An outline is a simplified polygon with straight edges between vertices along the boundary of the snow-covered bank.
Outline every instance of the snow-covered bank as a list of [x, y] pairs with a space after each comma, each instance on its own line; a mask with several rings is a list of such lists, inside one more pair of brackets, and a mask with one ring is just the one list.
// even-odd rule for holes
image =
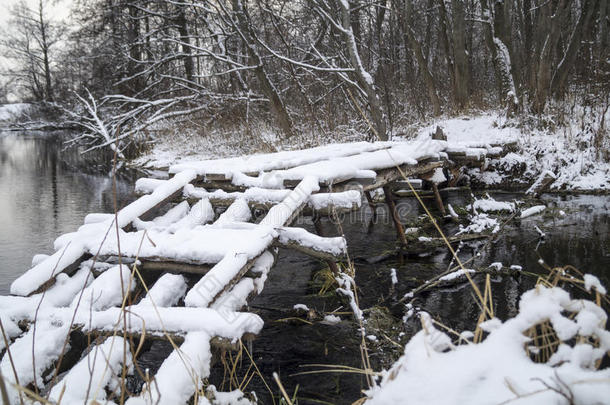
[[[550, 190], [591, 191], [610, 190], [610, 163], [604, 160], [605, 140], [603, 134], [608, 130], [591, 121], [584, 124], [575, 118], [570, 125], [553, 130], [532, 129], [513, 121], [509, 121], [502, 115], [492, 111], [483, 114], [438, 120], [415, 131], [414, 137], [419, 139], [429, 138], [439, 125], [447, 137], [449, 149], [458, 151], [462, 148], [488, 148], [492, 145], [511, 143], [516, 143], [515, 150], [502, 157], [487, 160], [483, 169], [475, 168], [463, 173], [473, 184], [488, 187], [503, 187], [509, 184], [525, 190], [545, 171], [553, 173], [557, 178], [550, 186]], [[151, 149], [135, 161], [136, 164], [152, 168], [165, 168], [171, 165], [213, 158], [220, 158], [248, 154], [300, 149], [324, 144], [364, 140], [367, 135], [346, 131], [340, 133], [319, 135], [308, 134], [285, 140], [264, 128], [250, 134], [228, 133], [219, 130], [202, 135], [194, 131], [173, 130], [159, 127], [159, 132]], [[413, 137], [395, 137], [395, 141], [412, 141]], [[610, 113], [606, 112], [606, 121], [610, 121]]]
[[19, 119], [24, 115], [29, 113], [33, 109], [34, 105], [27, 103], [16, 103], [12, 104], [8, 104], [0, 105], [0, 125], [6, 122], [15, 121]]
[[[485, 171], [478, 168], [471, 169], [465, 174], [475, 181], [490, 187], [500, 187], [509, 182], [522, 183], [522, 188], [527, 189], [544, 171], [551, 171], [557, 178], [550, 186], [550, 190], [591, 191], [610, 190], [610, 163], [601, 157], [608, 146], [603, 143], [608, 142], [607, 129], [597, 127], [594, 121], [583, 123], [575, 118], [565, 127], [559, 127], [555, 130], [544, 130], [520, 127], [498, 114], [490, 113], [481, 115], [441, 120], [418, 131], [418, 137], [427, 137], [434, 132], [437, 126], [441, 126], [450, 144], [462, 144], [470, 146], [480, 146], [517, 141], [517, 150], [503, 157], [489, 160]], [[596, 145], [595, 138], [596, 133], [602, 141]], [[606, 121], [610, 120], [610, 113], [606, 112]], [[598, 134], [605, 133], [605, 137]]]
[[[558, 287], [548, 288], [540, 285], [522, 295], [517, 316], [502, 323], [497, 317], [485, 322], [480, 327], [490, 334], [480, 343], [469, 342], [456, 346], [449, 335], [435, 327], [430, 315], [421, 312], [422, 329], [407, 343], [403, 356], [384, 374], [380, 385], [369, 391], [366, 404], [471, 404], [599, 404], [606, 403], [610, 397], [610, 368], [598, 369], [600, 360], [610, 348], [610, 332], [604, 329], [608, 315], [592, 301], [572, 299], [567, 292]], [[549, 322], [557, 337], [547, 336], [543, 342], [556, 341], [550, 346], [556, 349], [550, 358], [536, 363], [531, 357], [540, 350], [528, 336], [534, 326]], [[597, 278], [596, 287], [601, 292]]]

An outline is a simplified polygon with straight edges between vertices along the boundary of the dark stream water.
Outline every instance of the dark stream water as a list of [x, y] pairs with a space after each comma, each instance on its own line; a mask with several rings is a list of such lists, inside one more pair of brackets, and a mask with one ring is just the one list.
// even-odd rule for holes
[[[366, 385], [362, 375], [346, 373], [297, 374], [321, 369], [320, 364], [361, 367], [359, 333], [343, 302], [333, 294], [319, 295], [320, 283], [312, 282], [313, 274], [326, 266], [322, 262], [292, 251], [280, 250], [278, 262], [270, 274], [262, 294], [251, 302], [250, 310], [262, 316], [266, 325], [252, 347], [253, 358], [274, 395], [274, 400], [262, 380], [255, 376], [243, 391], [255, 391], [262, 403], [278, 403], [278, 390], [271, 373], [277, 372], [289, 393], [297, 392], [298, 404], [349, 404], [361, 397]], [[51, 253], [53, 239], [63, 233], [75, 230], [88, 212], [111, 212], [113, 208], [112, 185], [110, 178], [103, 174], [82, 174], [88, 166], [76, 151], [63, 151], [61, 140], [51, 136], [11, 135], [0, 137], [0, 293], [7, 293], [11, 282], [28, 267], [34, 253]], [[493, 243], [484, 250], [482, 241], [467, 243], [458, 251], [462, 260], [478, 255], [471, 267], [484, 267], [497, 260], [506, 265], [516, 264], [531, 272], [545, 272], [537, 261], [541, 258], [551, 266], [573, 265], [583, 271], [598, 275], [606, 286], [610, 284], [610, 199], [606, 196], [563, 196], [547, 195], [542, 198], [549, 207], [546, 214], [511, 223]], [[343, 219], [341, 224], [348, 241], [350, 256], [354, 259], [361, 307], [365, 310], [367, 332], [376, 336], [378, 342], [369, 342], [370, 358], [375, 369], [386, 367], [400, 354], [401, 348], [418, 328], [416, 316], [403, 323], [405, 307], [397, 301], [416, 284], [415, 279], [424, 280], [446, 270], [452, 258], [446, 248], [435, 249], [408, 256], [402, 261], [396, 258], [369, 265], [364, 259], [394, 249], [396, 238], [393, 225], [383, 207], [379, 207], [373, 224], [372, 211], [367, 207]], [[422, 294], [414, 303], [415, 307], [427, 311], [456, 330], [472, 330], [480, 312], [468, 286], [463, 285]], [[492, 287], [497, 316], [504, 319], [517, 313], [519, 295], [533, 286], [534, 278], [494, 277]], [[156, 342], [139, 358], [140, 365], [153, 373], [171, 349], [167, 344]], [[408, 223], [415, 223], [424, 212], [414, 199], [399, 200], [400, 216]], [[224, 390], [232, 389], [221, 361], [212, 370], [209, 382]], [[294, 320], [290, 309], [297, 303], [305, 304], [317, 313], [310, 323]], [[122, 179], [117, 184], [119, 207], [132, 199], [133, 179]], [[469, 195], [456, 193], [445, 197], [455, 208], [468, 203]], [[320, 322], [322, 315], [336, 310], [341, 314], [341, 323], [330, 325]], [[322, 226], [328, 235], [338, 234], [336, 225], [325, 218]], [[492, 193], [497, 200], [522, 199], [520, 194]], [[237, 378], [243, 377], [250, 363], [245, 354]], [[398, 284], [392, 288], [390, 268], [396, 268]], [[456, 225], [446, 224], [443, 228], [450, 234], [455, 233]], [[312, 222], [304, 219], [301, 225], [312, 231]], [[547, 236], [541, 240], [535, 226], [543, 230]], [[381, 325], [389, 338], [378, 330]], [[427, 236], [436, 236], [430, 228]]]

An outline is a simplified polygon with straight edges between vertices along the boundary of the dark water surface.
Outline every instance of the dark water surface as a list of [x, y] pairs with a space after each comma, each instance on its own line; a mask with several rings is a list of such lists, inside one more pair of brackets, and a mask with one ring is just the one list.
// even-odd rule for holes
[[[362, 396], [361, 390], [366, 388], [364, 377], [357, 374], [339, 373], [297, 374], [319, 368], [319, 364], [341, 365], [360, 368], [359, 333], [349, 314], [340, 315], [343, 321], [335, 325], [320, 323], [321, 316], [333, 311], [349, 311], [336, 296], [317, 294], [321, 285], [312, 283], [313, 274], [325, 266], [322, 262], [292, 251], [280, 250], [278, 263], [271, 271], [262, 294], [252, 301], [249, 310], [262, 316], [266, 324], [252, 346], [252, 355], [278, 403], [278, 390], [271, 373], [278, 372], [288, 393], [298, 392], [299, 404], [349, 404]], [[12, 280], [28, 268], [34, 253], [52, 253], [52, 241], [60, 234], [76, 230], [88, 212], [113, 212], [112, 179], [104, 174], [82, 174], [89, 166], [75, 150], [63, 151], [62, 141], [54, 137], [11, 134], [0, 138], [0, 293], [6, 294]], [[547, 195], [542, 198], [548, 207], [545, 214], [512, 222], [490, 246], [483, 248], [485, 241], [468, 242], [458, 252], [463, 261], [477, 254], [477, 259], [467, 266], [481, 268], [497, 261], [507, 265], [516, 264], [531, 272], [545, 272], [538, 262], [541, 258], [551, 266], [573, 265], [583, 271], [598, 275], [605, 285], [610, 285], [610, 202], [608, 196], [565, 196]], [[416, 316], [404, 323], [405, 306], [397, 301], [416, 284], [413, 279], [425, 280], [446, 270], [451, 259], [447, 248], [429, 249], [402, 260], [392, 259], [375, 264], [367, 264], [363, 259], [392, 250], [397, 238], [384, 206], [380, 206], [375, 221], [371, 226], [372, 212], [368, 207], [343, 219], [341, 224], [348, 241], [350, 256], [354, 259], [361, 306], [365, 311], [368, 333], [375, 334], [380, 344], [369, 345], [373, 367], [378, 370], [389, 365], [409, 338], [419, 327]], [[472, 330], [479, 314], [479, 309], [467, 284], [421, 294], [414, 303], [415, 308], [427, 311], [456, 330]], [[519, 295], [534, 285], [533, 277], [494, 277], [492, 287], [497, 316], [504, 319], [517, 313]], [[172, 348], [164, 342], [155, 342], [139, 358], [140, 367], [155, 371]], [[412, 226], [424, 212], [415, 199], [403, 199], [398, 202], [402, 218]], [[310, 323], [292, 320], [290, 309], [297, 303], [306, 304], [319, 315]], [[381, 311], [394, 328], [392, 337], [398, 347], [375, 330], [374, 311]], [[269, 390], [260, 378], [255, 377], [243, 390], [256, 392], [262, 403], [274, 403]], [[222, 363], [218, 361], [208, 381], [225, 390], [232, 389]], [[119, 207], [132, 200], [133, 178], [118, 181]], [[455, 207], [462, 207], [469, 202], [469, 193], [448, 195], [448, 201]], [[491, 193], [496, 199], [510, 201], [524, 198], [520, 194]], [[338, 234], [335, 224], [325, 218], [322, 229], [329, 235]], [[244, 354], [238, 378], [243, 377], [250, 363]], [[390, 268], [396, 268], [398, 285], [391, 287]], [[456, 225], [445, 223], [444, 228], [449, 235], [455, 233]], [[312, 223], [305, 219], [301, 225], [312, 231]], [[535, 226], [547, 234], [541, 240]], [[437, 236], [429, 229], [427, 236]]]
[[[30, 267], [33, 255], [41, 253], [53, 254], [53, 241], [61, 234], [74, 231], [81, 225], [86, 214], [93, 212], [113, 212], [112, 178], [96, 169], [93, 162], [85, 162], [77, 149], [64, 149], [63, 137], [55, 133], [0, 133], [0, 294], [8, 294], [11, 282]], [[117, 198], [120, 206], [132, 198], [133, 182], [120, 179], [117, 182]]]
[[[262, 294], [253, 301], [250, 310], [259, 313], [265, 321], [265, 326], [253, 346], [255, 360], [275, 394], [279, 393], [271, 376], [271, 372], [278, 372], [287, 391], [292, 394], [296, 389], [300, 404], [350, 404], [363, 396], [361, 390], [366, 388], [365, 379], [358, 374], [338, 373], [298, 374], [307, 371], [324, 369], [319, 364], [352, 366], [361, 369], [359, 332], [348, 314], [340, 316], [345, 320], [336, 325], [282, 321], [295, 303], [302, 303], [322, 314], [336, 310], [348, 311], [337, 298], [317, 296], [318, 287], [311, 284], [312, 274], [324, 266], [321, 262], [291, 251], [280, 251], [279, 260], [271, 272]], [[502, 262], [505, 266], [518, 265], [531, 272], [545, 275], [546, 271], [538, 262], [541, 257], [550, 267], [572, 265], [585, 272], [597, 275], [606, 286], [610, 285], [610, 199], [606, 196], [565, 196], [547, 195], [542, 198], [548, 207], [545, 214], [513, 222], [505, 228], [495, 242], [483, 249], [485, 242], [479, 241], [463, 244], [458, 254], [464, 262], [476, 254], [478, 258], [467, 266], [482, 268], [494, 262]], [[407, 257], [402, 263], [396, 259], [372, 265], [358, 259], [378, 255], [395, 247], [396, 235], [384, 206], [379, 206], [375, 223], [371, 226], [372, 212], [368, 207], [343, 219], [342, 226], [348, 241], [350, 256], [354, 258], [361, 308], [365, 311], [367, 333], [375, 334], [379, 343], [369, 343], [370, 356], [374, 370], [385, 368], [399, 355], [408, 339], [422, 327], [415, 316], [404, 323], [405, 306], [397, 301], [415, 286], [413, 279], [425, 280], [448, 269], [451, 256], [447, 248], [434, 249]], [[465, 283], [454, 287], [437, 290], [420, 295], [413, 304], [415, 308], [429, 312], [437, 319], [456, 330], [473, 330], [480, 312], [469, 285]], [[534, 285], [535, 277], [492, 277], [492, 288], [496, 315], [503, 320], [517, 313], [519, 296]], [[414, 224], [424, 211], [413, 198], [400, 200], [398, 205], [402, 218]], [[385, 330], [401, 346], [397, 346], [375, 329], [377, 322], [372, 313], [380, 310], [388, 316], [385, 325], [394, 325], [395, 331]], [[250, 386], [265, 403], [274, 402], [264, 384], [255, 377]], [[467, 205], [470, 194], [452, 194], [445, 199], [455, 207]], [[509, 201], [523, 199], [523, 194], [491, 193], [495, 199]], [[327, 219], [323, 224], [327, 235], [337, 234], [336, 226]], [[224, 367], [216, 366], [212, 382], [223, 381]], [[390, 276], [391, 267], [396, 269], [398, 283], [393, 289]], [[449, 236], [455, 232], [456, 225], [447, 224], [442, 226]], [[534, 226], [538, 227], [547, 234], [542, 240]], [[306, 220], [302, 225], [312, 231], [312, 225]], [[438, 236], [431, 229], [427, 236]], [[478, 277], [477, 282], [482, 285], [484, 278]]]

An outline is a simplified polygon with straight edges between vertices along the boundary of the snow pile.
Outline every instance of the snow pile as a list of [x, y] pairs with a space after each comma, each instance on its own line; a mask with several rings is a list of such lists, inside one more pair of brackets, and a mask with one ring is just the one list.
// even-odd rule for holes
[[[120, 337], [113, 336], [107, 339], [103, 344], [97, 345], [74, 366], [59, 383], [52, 388], [49, 398], [53, 401], [64, 403], [68, 404], [105, 402], [106, 398], [106, 387], [109, 386], [111, 393], [121, 386], [121, 375], [124, 357], [126, 361], [125, 367], [131, 368], [132, 362], [132, 356], [129, 350], [129, 345]], [[128, 349], [124, 355], [124, 344]]]
[[459, 230], [456, 235], [471, 233], [477, 234], [485, 231], [491, 229], [491, 233], [497, 233], [500, 228], [498, 221], [484, 213], [480, 213], [471, 217], [469, 225], [465, 227], [460, 224], [459, 226]]
[[504, 211], [509, 212], [515, 212], [515, 203], [503, 202], [495, 200], [491, 196], [487, 195], [487, 198], [483, 199], [477, 199], [471, 204], [465, 208], [469, 210], [475, 209], [475, 212], [500, 212]]
[[492, 145], [496, 145], [511, 142], [517, 140], [520, 133], [518, 129], [510, 127], [500, 128], [496, 123], [499, 119], [497, 115], [490, 114], [473, 117], [462, 117], [443, 120], [423, 128], [418, 131], [418, 138], [421, 139], [429, 138], [431, 134], [435, 132], [437, 126], [440, 126], [447, 137], [447, 142], [454, 148], [488, 148]]
[[[496, 319], [485, 324], [490, 333], [482, 343], [454, 346], [449, 336], [435, 328], [428, 313], [421, 313], [423, 329], [414, 336], [406, 345], [404, 354], [389, 371], [385, 372], [380, 385], [369, 391], [366, 404], [467, 404], [471, 405], [508, 403], [523, 404], [597, 404], [606, 403], [610, 397], [610, 368], [597, 370], [596, 365], [610, 348], [610, 332], [604, 329], [607, 318], [606, 313], [591, 301], [572, 299], [567, 292], [557, 287], [549, 288], [539, 286], [522, 295], [517, 316], [502, 323]], [[525, 334], [532, 327], [546, 321], [550, 323], [561, 342], [556, 351], [546, 363], [535, 363], [528, 354], [525, 345], [532, 342]]]

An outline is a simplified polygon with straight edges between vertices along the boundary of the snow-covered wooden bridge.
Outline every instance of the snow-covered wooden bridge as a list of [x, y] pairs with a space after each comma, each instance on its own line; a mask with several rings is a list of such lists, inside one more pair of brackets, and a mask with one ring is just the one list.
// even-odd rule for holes
[[[445, 180], [445, 174], [468, 164], [483, 165], [486, 158], [503, 154], [502, 146], [482, 144], [450, 144], [429, 139], [408, 142], [391, 142], [336, 144], [311, 149], [180, 164], [170, 168], [168, 180], [140, 179], [135, 188], [142, 196], [115, 214], [89, 214], [80, 228], [55, 240], [55, 254], [34, 256], [33, 267], [12, 283], [10, 296], [0, 296], [0, 317], [3, 337], [0, 341], [3, 356], [0, 368], [12, 403], [37, 395], [66, 404], [110, 398], [115, 402], [176, 404], [188, 401], [200, 389], [202, 380], [209, 375], [213, 348], [230, 348], [240, 339], [252, 338], [263, 328], [263, 320], [254, 314], [242, 311], [251, 296], [261, 293], [279, 247], [298, 250], [333, 263], [342, 259], [346, 253], [346, 242], [342, 237], [327, 238], [290, 225], [300, 214], [320, 216], [359, 209], [366, 192], [383, 187], [389, 207], [395, 209], [389, 186], [400, 179], [421, 178], [435, 183]], [[153, 377], [135, 366], [144, 341], [150, 338], [169, 339], [174, 348]], [[124, 382], [125, 373], [139, 373], [147, 383], [138, 395], [129, 397]], [[403, 228], [394, 214], [399, 237]], [[266, 213], [253, 219], [252, 210]], [[28, 396], [16, 385], [31, 390]]]

